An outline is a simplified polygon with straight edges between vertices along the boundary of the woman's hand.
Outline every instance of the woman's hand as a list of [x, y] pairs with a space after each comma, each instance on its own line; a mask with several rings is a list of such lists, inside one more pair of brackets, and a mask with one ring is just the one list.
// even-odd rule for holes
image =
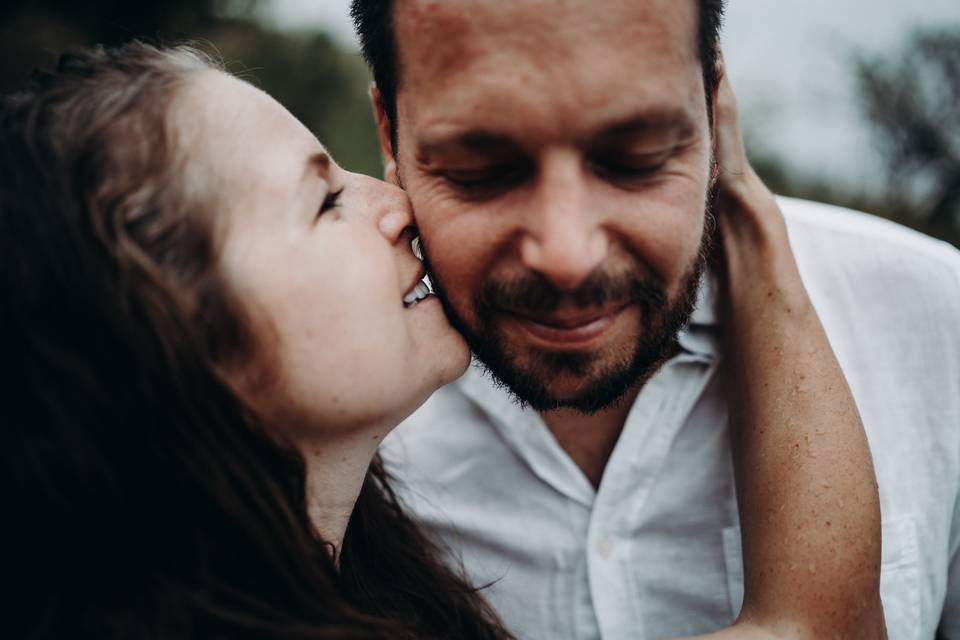
[[880, 538], [879, 498], [868, 444], [853, 397], [802, 282], [790, 245], [784, 220], [775, 199], [750, 166], [745, 156], [732, 89], [725, 78], [721, 83], [716, 108], [716, 126], [719, 192], [717, 206], [719, 264], [723, 286], [724, 378], [727, 388], [744, 557], [745, 593], [743, 611], [733, 627], [708, 636], [716, 640], [738, 638], [885, 638], [885, 630], [879, 592]]
[[[722, 269], [741, 268], [771, 260], [788, 273], [797, 269], [789, 244], [785, 222], [774, 196], [752, 168], [746, 156], [738, 115], [737, 102], [728, 78], [724, 74], [720, 80], [715, 107], [715, 151], [717, 178], [717, 199], [715, 207], [718, 235], [716, 239]], [[726, 285], [750, 285], [749, 278], [742, 278], [736, 271]], [[770, 273], [783, 283], [795, 284], [792, 277], [784, 278], [778, 273]]]

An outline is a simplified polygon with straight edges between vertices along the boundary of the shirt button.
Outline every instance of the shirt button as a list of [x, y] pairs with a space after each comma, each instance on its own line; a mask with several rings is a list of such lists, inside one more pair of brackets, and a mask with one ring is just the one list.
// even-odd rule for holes
[[613, 551], [613, 542], [609, 536], [605, 535], [601, 535], [597, 540], [595, 545], [597, 554], [602, 558], [606, 559], [610, 557]]

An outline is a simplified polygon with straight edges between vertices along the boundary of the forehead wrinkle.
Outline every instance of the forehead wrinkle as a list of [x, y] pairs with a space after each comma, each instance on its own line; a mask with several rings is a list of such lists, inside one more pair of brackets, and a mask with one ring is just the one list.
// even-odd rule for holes
[[[684, 60], [698, 60], [699, 4], [693, 0], [508, 0], [395, 0], [394, 25], [402, 67], [415, 66], [419, 69], [430, 69], [432, 76], [441, 71], [454, 73], [468, 66], [475, 58], [498, 51], [509, 51], [532, 58], [562, 59], [576, 56], [580, 48], [592, 41], [614, 49], [630, 46], [641, 41]], [[411, 48], [402, 46], [405, 41], [427, 42], [411, 60], [403, 59]], [[683, 42], [678, 42], [673, 35], [688, 32]]]
[[[406, 69], [410, 67], [429, 71], [430, 76], [443, 76], [456, 73], [471, 55], [465, 50], [471, 42], [469, 36], [473, 26], [468, 14], [450, 9], [452, 4], [441, 0], [394, 0], [393, 26], [397, 48], [396, 55], [398, 88], [407, 74]], [[444, 34], [445, 38], [461, 44], [461, 50], [440, 46], [441, 42], [431, 42], [435, 46], [421, 47], [422, 51], [411, 60], [406, 59], [417, 52], [410, 52], [411, 47], [403, 46], [405, 41], [435, 37], [438, 34]]]
[[[501, 111], [523, 112], [524, 125], [532, 138], [540, 127], [569, 128], [570, 122], [595, 126], [603, 113], [623, 117], [640, 104], [657, 102], [661, 95], [679, 96], [696, 109], [702, 99], [702, 83], [696, 47], [696, 3], [691, 0], [687, 10], [664, 10], [677, 0], [651, 0], [640, 7], [637, 0], [608, 0], [600, 11], [594, 2], [562, 0], [547, 3], [552, 11], [543, 11], [544, 2], [518, 0], [508, 3], [490, 0], [400, 0], [396, 15], [398, 37], [416, 44], [400, 47], [405, 79], [398, 106], [404, 112], [404, 94], [418, 94], [416, 119], [424, 126], [433, 120], [449, 124], [455, 112], [469, 122], [473, 113], [484, 112], [484, 119]], [[656, 74], [657, 69], [670, 64], [689, 65], [690, 74]], [[550, 101], [525, 100], [522, 94], [549, 94]], [[681, 43], [676, 41], [677, 28], [691, 32]], [[591, 112], [590, 123], [582, 122], [582, 112]], [[626, 67], [635, 77], [622, 73]], [[541, 8], [531, 14], [530, 7]]]

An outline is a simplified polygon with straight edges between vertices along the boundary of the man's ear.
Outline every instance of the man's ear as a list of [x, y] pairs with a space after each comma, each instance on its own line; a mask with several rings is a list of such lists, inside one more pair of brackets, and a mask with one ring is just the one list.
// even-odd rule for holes
[[[717, 109], [720, 87], [725, 78], [726, 70], [725, 64], [722, 52], [719, 52], [715, 63], [715, 82], [712, 88], [712, 93], [710, 102], [712, 111], [711, 116], [711, 121], [715, 125], [717, 121]], [[714, 136], [716, 131], [716, 126], [714, 126]]]
[[711, 155], [711, 170], [710, 183], [712, 188], [720, 178], [719, 151], [719, 125], [718, 118], [719, 114], [718, 107], [720, 88], [725, 79], [726, 70], [722, 52], [719, 52], [715, 63], [715, 82], [712, 90], [710, 103], [712, 128], [710, 132], [713, 152]]
[[718, 177], [718, 168], [716, 164], [718, 149], [718, 104], [720, 88], [725, 79], [726, 69], [722, 53], [723, 52], [719, 52], [715, 64], [715, 82], [711, 92], [710, 109], [711, 107], [711, 134], [713, 150], [714, 165], [712, 173], [714, 173], [714, 180]]
[[370, 97], [373, 105], [379, 145], [384, 168], [384, 179], [393, 184], [398, 184], [397, 171], [391, 133], [391, 123], [384, 109], [381, 93], [375, 83], [371, 83], [370, 90]]

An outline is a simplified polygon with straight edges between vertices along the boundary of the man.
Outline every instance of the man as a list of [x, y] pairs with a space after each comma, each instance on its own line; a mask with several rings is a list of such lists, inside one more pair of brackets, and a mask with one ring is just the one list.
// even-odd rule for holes
[[[707, 0], [606, 0], [601, 2], [522, 0], [354, 0], [354, 14], [378, 88], [374, 92], [381, 142], [390, 175], [404, 186], [413, 202], [432, 279], [450, 315], [481, 361], [461, 380], [440, 392], [400, 429], [385, 451], [410, 488], [407, 499], [423, 521], [446, 537], [511, 628], [522, 638], [656, 638], [705, 632], [731, 623], [741, 606], [743, 576], [717, 327], [716, 287], [703, 259], [709, 240], [712, 111], [718, 75], [715, 54], [721, 3]], [[874, 453], [883, 515], [882, 593], [890, 638], [960, 637], [960, 518], [956, 511], [960, 467], [960, 258], [954, 250], [881, 221], [811, 203], [783, 200], [783, 207], [802, 274], [856, 397]]]

